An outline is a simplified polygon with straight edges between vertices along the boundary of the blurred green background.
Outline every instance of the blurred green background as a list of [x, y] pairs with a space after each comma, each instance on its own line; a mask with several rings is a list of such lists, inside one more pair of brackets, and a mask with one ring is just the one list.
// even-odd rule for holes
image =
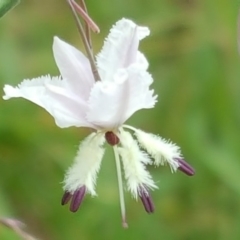
[[[240, 77], [240, 64], [237, 46], [237, 19], [239, 7], [239, 0], [153, 0], [147, 2], [143, 0], [106, 0], [100, 1], [88, 0], [87, 4], [91, 15], [101, 29], [101, 33], [93, 36], [95, 52], [99, 51], [110, 27], [119, 19], [123, 17], [131, 18], [139, 24], [149, 26], [152, 34], [141, 43], [141, 50], [147, 57], [150, 63], [150, 70], [155, 81], [153, 87], [159, 95], [159, 101], [154, 109], [141, 111], [129, 120], [129, 124], [160, 135], [171, 140], [181, 146], [184, 157], [196, 168], [196, 176], [188, 177], [181, 173], [172, 174], [167, 167], [149, 169], [158, 183], [160, 189], [151, 193], [157, 209], [152, 216], [145, 213], [142, 204], [132, 199], [129, 193], [125, 193], [129, 230], [124, 230], [121, 226], [118, 193], [114, 159], [111, 149], [107, 150], [99, 176], [97, 186], [98, 198], [87, 196], [79, 211], [74, 214], [68, 211], [68, 206], [62, 207], [60, 201], [62, 194], [61, 182], [65, 171], [71, 163], [76, 153], [79, 141], [90, 132], [86, 129], [73, 128], [61, 129], [56, 126], [52, 117], [39, 107], [23, 99], [15, 99], [8, 101], [0, 100], [0, 217], [6, 216], [18, 218], [26, 223], [28, 231], [42, 240], [90, 239], [109, 240], [135, 239], [194, 240], [234, 240], [240, 239], [240, 109], [239, 105]], [[45, 74], [58, 75], [51, 48], [54, 34], [83, 50], [81, 42], [71, 13], [65, 0], [23, 0], [19, 5], [0, 20], [0, 77], [1, 89], [5, 83], [16, 85], [25, 78], [31, 78]], [[8, 229], [0, 226], [0, 240], [21, 239]]]

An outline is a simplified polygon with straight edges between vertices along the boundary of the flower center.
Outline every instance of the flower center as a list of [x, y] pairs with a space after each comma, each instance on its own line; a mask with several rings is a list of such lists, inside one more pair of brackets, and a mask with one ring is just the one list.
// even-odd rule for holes
[[117, 135], [111, 131], [109, 131], [105, 133], [105, 138], [109, 145], [110, 144], [112, 146], [117, 145], [119, 142], [120, 141]]

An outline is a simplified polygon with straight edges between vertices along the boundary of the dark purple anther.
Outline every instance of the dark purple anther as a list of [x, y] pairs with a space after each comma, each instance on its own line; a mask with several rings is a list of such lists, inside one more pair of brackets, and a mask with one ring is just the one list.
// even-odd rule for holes
[[177, 160], [179, 164], [179, 165], [178, 169], [184, 173], [189, 176], [193, 176], [195, 173], [194, 167], [193, 169], [184, 159], [179, 159], [181, 158], [175, 160]]
[[139, 196], [142, 202], [147, 213], [153, 213], [154, 211], [154, 205], [151, 197], [148, 191], [143, 187], [142, 186], [139, 190]]
[[65, 192], [62, 198], [61, 204], [64, 205], [68, 203], [72, 197], [72, 194], [69, 192], [65, 191]]
[[86, 191], [86, 187], [84, 186], [83, 186], [81, 188], [75, 191], [72, 197], [71, 203], [70, 206], [70, 211], [75, 212], [78, 210], [81, 204], [84, 197]]
[[105, 133], [105, 138], [108, 143], [112, 146], [117, 145], [119, 142], [120, 141], [117, 135], [111, 131], [109, 131]]

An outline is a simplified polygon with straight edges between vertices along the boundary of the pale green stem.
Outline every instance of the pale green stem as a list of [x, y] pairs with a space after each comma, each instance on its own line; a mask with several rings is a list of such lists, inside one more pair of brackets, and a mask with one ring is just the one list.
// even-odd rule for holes
[[117, 146], [113, 146], [114, 153], [115, 157], [116, 166], [118, 182], [119, 190], [120, 204], [122, 219], [122, 224], [125, 229], [126, 227], [127, 229], [128, 225], [126, 221], [126, 215], [125, 204], [124, 197], [123, 184], [121, 170], [120, 160], [118, 151]]

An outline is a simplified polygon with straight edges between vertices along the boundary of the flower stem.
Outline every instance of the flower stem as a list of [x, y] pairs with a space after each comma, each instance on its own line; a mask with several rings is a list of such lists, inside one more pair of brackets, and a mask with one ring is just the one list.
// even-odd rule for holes
[[84, 1], [85, 0], [80, 0], [80, 6], [73, 0], [71, 0], [72, 3], [75, 9], [82, 17], [86, 23], [88, 30], [90, 27], [92, 31], [99, 34], [100, 30], [96, 23], [92, 20], [88, 14], [86, 5]]
[[115, 158], [117, 173], [118, 182], [119, 188], [120, 206], [121, 210], [122, 220], [122, 224], [125, 229], [126, 227], [127, 229], [128, 225], [126, 221], [126, 216], [125, 203], [124, 198], [123, 185], [121, 171], [121, 167], [120, 162], [119, 155], [118, 151], [117, 146], [113, 146], [113, 147]]
[[82, 25], [80, 20], [79, 20], [75, 9], [73, 5], [73, 1], [71, 0], [67, 0], [68, 3], [73, 13], [75, 21], [76, 21], [77, 27], [83, 42], [85, 48], [90, 62], [91, 67], [94, 77], [95, 81], [99, 81], [100, 79], [99, 72], [98, 74], [97, 68], [91, 47], [89, 43]]
[[[92, 47], [91, 34], [90, 29], [89, 25], [90, 26], [92, 21], [88, 21], [88, 23], [85, 19], [85, 32], [87, 40], [91, 49], [93, 49]], [[80, 4], [81, 8], [80, 9], [82, 8], [87, 15], [88, 17], [88, 13], [86, 5], [84, 0], [80, 0]]]

